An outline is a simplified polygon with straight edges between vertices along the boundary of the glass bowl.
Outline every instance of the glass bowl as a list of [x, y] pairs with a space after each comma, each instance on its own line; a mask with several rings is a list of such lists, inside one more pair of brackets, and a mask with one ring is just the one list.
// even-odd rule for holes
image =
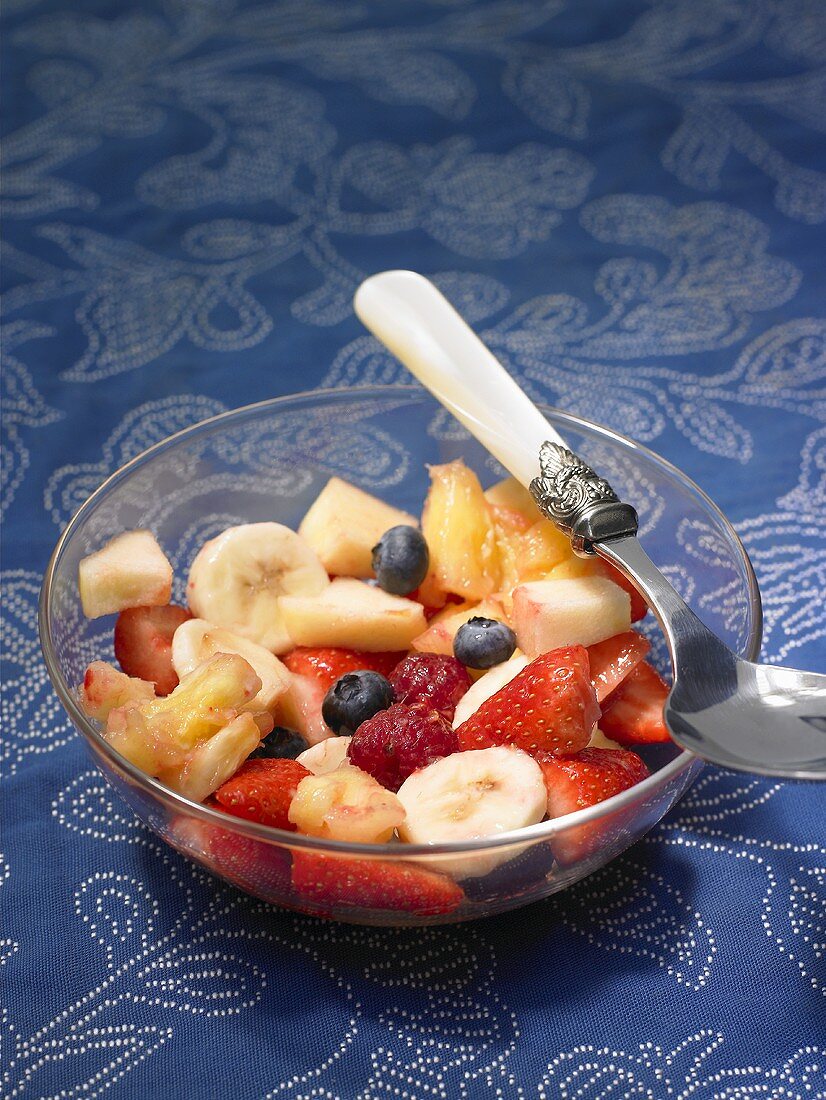
[[[164, 440], [121, 468], [85, 501], [59, 540], [46, 573], [40, 603], [40, 633], [47, 666], [58, 695], [108, 781], [146, 825], [176, 849], [257, 898], [297, 910], [354, 923], [406, 926], [470, 920], [518, 907], [561, 890], [592, 873], [636, 841], [662, 818], [697, 776], [702, 763], [671, 744], [643, 750], [653, 774], [644, 782], [594, 807], [494, 839], [428, 846], [348, 844], [301, 836], [232, 817], [179, 796], [120, 757], [78, 706], [75, 691], [92, 659], [112, 660], [112, 617], [88, 621], [81, 612], [77, 584], [78, 561], [118, 532], [137, 527], [150, 527], [176, 567], [173, 601], [183, 603], [187, 569], [201, 544], [231, 524], [275, 520], [295, 528], [329, 475], [337, 475], [407, 511], [419, 514], [428, 482], [426, 465], [463, 457], [487, 486], [505, 474], [488, 454], [419, 387], [392, 386], [301, 394], [260, 403], [209, 419]], [[737, 652], [754, 659], [759, 647], [761, 620], [758, 590], [745, 549], [721, 513], [694, 484], [669, 463], [619, 434], [581, 419], [546, 409], [551, 424], [640, 512], [642, 541], [649, 553], [708, 624]], [[665, 643], [650, 615], [653, 660], [667, 670]]]

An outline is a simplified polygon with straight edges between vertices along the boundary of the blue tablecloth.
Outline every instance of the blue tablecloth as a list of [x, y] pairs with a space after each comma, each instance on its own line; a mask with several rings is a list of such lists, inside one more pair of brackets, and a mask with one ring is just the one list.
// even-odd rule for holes
[[40, 657], [34, 618], [40, 578], [55, 539], [78, 504], [113, 468], [168, 433], [222, 409], [299, 389], [402, 378], [351, 314], [352, 291], [366, 272], [402, 265], [433, 275], [532, 393], [642, 439], [693, 475], [736, 523], [758, 571], [766, 609], [765, 659], [823, 669], [826, 580], [824, 266], [826, 12], [820, 0], [392, 0], [282, 0], [249, 4], [232, 0], [5, 0], [2, 509], [4, 513], [2, 979], [2, 1094], [29, 1097], [517, 1098], [783, 1100], [826, 1096], [826, 839], [824, 790], [708, 770], [673, 815], [624, 857], [565, 895], [480, 924], [418, 932], [354, 930], [266, 909], [160, 848], [107, 789], [56, 702]]

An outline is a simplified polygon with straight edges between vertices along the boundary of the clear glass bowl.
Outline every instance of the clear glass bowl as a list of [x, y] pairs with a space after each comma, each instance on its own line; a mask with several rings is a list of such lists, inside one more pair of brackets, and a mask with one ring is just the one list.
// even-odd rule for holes
[[[654, 773], [643, 783], [595, 807], [495, 839], [430, 846], [395, 845], [371, 846], [323, 841], [237, 819], [181, 797], [145, 775], [113, 751], [78, 706], [75, 691], [92, 659], [112, 659], [112, 619], [85, 620], [78, 601], [77, 570], [80, 559], [124, 529], [151, 527], [175, 566], [174, 601], [183, 602], [187, 568], [202, 542], [232, 524], [273, 519], [295, 528], [327, 477], [336, 474], [410, 512], [419, 514], [428, 482], [426, 466], [462, 456], [488, 485], [504, 473], [483, 449], [420, 388], [401, 386], [315, 392], [264, 402], [204, 421], [154, 446], [115, 473], [81, 506], [58, 543], [46, 574], [41, 595], [40, 628], [45, 659], [57, 693], [107, 779], [147, 826], [185, 855], [262, 900], [347, 922], [388, 925], [422, 925], [474, 919], [521, 906], [567, 887], [611, 860], [655, 825], [691, 784], [702, 764], [672, 745], [652, 747], [645, 755]], [[624, 437], [575, 417], [546, 409], [552, 425], [641, 512], [641, 539], [652, 557], [703, 618], [735, 651], [753, 659], [759, 647], [761, 627], [760, 600], [753, 572], [740, 540], [712, 502], [672, 465]], [[668, 662], [663, 640], [650, 614], [654, 659], [667, 670]], [[422, 869], [450, 878], [431, 879]]]

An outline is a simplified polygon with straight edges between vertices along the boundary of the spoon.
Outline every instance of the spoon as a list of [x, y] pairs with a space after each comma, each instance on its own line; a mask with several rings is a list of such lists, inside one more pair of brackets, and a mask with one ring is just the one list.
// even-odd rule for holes
[[620, 501], [607, 482], [571, 451], [535, 405], [430, 281], [411, 271], [388, 271], [368, 278], [355, 293], [354, 308], [363, 323], [520, 483], [529, 488], [541, 511], [570, 537], [574, 551], [583, 556], [597, 554], [615, 566], [638, 588], [657, 617], [667, 639], [673, 667], [673, 685], [664, 708], [665, 721], [677, 745], [725, 768], [789, 778], [826, 779], [826, 675], [753, 663], [738, 657], [694, 614], [646, 554], [637, 538], [637, 515], [633, 507]]

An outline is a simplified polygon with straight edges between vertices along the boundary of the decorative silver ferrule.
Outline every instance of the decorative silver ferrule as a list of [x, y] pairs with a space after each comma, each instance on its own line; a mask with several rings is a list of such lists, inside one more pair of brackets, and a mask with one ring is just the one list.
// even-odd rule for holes
[[608, 483], [571, 451], [547, 440], [540, 449], [539, 455], [541, 474], [531, 482], [530, 491], [543, 514], [570, 537], [573, 548], [581, 555], [595, 554], [593, 543], [637, 535], [638, 517], [634, 508], [621, 502]]

